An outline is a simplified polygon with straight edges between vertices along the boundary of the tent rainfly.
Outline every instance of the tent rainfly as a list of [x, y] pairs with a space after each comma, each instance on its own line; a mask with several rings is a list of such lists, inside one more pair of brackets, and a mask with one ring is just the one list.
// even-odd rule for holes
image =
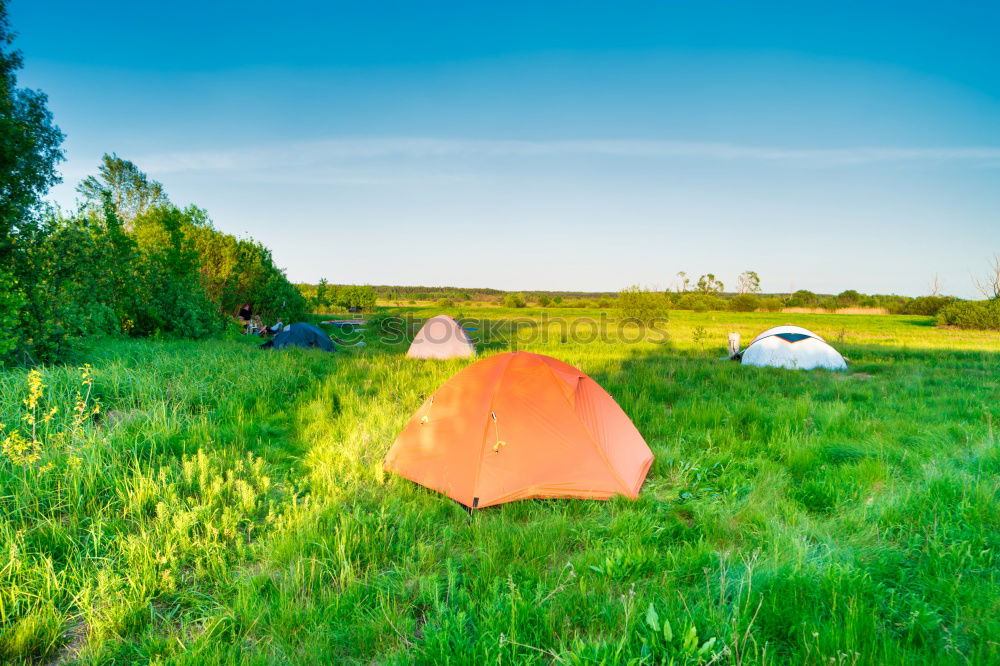
[[275, 350], [281, 350], [291, 347], [314, 348], [329, 352], [335, 351], [335, 345], [326, 333], [317, 327], [307, 323], [301, 322], [286, 326], [271, 339], [259, 346], [263, 348], [271, 348]]
[[409, 348], [407, 356], [413, 358], [434, 359], [469, 358], [475, 354], [475, 346], [461, 325], [452, 317], [445, 315], [438, 315], [427, 320], [416, 335]]
[[758, 335], [742, 353], [742, 361], [743, 365], [778, 367], [792, 369], [808, 369], [823, 368], [834, 370], [847, 370], [845, 358], [818, 335], [804, 328], [786, 325], [773, 328]]
[[607, 499], [619, 494], [636, 498], [654, 456], [633, 423], [608, 393], [582, 371], [548, 356], [525, 352], [512, 352], [495, 355], [468, 366], [444, 383], [414, 414], [387, 454], [384, 468], [445, 495], [472, 509], [528, 498]]

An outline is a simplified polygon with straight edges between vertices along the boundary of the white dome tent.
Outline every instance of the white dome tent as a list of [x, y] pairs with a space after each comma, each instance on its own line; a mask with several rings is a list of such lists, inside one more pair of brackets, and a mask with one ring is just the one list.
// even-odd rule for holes
[[758, 335], [742, 353], [742, 364], [756, 366], [768, 366], [792, 369], [808, 369], [823, 368], [833, 370], [847, 370], [847, 365], [843, 356], [816, 334], [802, 327], [786, 325], [769, 329]]

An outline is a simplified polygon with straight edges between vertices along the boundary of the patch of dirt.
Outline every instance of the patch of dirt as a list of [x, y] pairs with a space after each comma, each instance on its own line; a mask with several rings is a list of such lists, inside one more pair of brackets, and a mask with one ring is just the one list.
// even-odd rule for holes
[[82, 650], [86, 647], [87, 639], [87, 628], [86, 623], [81, 620], [73, 625], [66, 633], [67, 642], [62, 647], [57, 654], [48, 664], [48, 666], [60, 666], [64, 664], [68, 664], [76, 660]]

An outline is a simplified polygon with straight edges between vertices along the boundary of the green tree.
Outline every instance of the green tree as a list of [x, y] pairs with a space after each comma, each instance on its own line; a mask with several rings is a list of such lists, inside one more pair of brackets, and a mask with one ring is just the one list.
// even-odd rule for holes
[[55, 124], [48, 108], [46, 95], [40, 91], [18, 88], [17, 71], [24, 65], [21, 51], [11, 48], [14, 36], [9, 25], [6, 0], [0, 0], [0, 282], [4, 287], [0, 292], [0, 325], [6, 333], [0, 340], [0, 360], [13, 350], [26, 344], [30, 332], [18, 334], [26, 328], [21, 320], [28, 294], [38, 279], [29, 269], [26, 254], [41, 230], [39, 212], [42, 198], [51, 186], [61, 181], [54, 167], [64, 158], [61, 148], [63, 134]]
[[68, 353], [79, 338], [97, 334], [118, 332], [129, 311], [116, 292], [119, 277], [116, 270], [118, 258], [100, 219], [95, 216], [84, 216], [66, 219], [50, 214], [43, 220], [42, 232], [26, 251], [22, 261], [36, 277], [30, 290], [26, 290], [20, 321], [26, 336], [22, 349], [35, 361], [56, 360]]
[[537, 302], [540, 307], [547, 307], [551, 303], [551, 299], [547, 296], [543, 294], [538, 296]]
[[658, 320], [664, 320], [668, 319], [671, 302], [662, 292], [653, 291], [638, 285], [633, 285], [620, 291], [618, 297], [618, 306], [621, 312], [621, 319], [633, 319], [648, 324]]
[[724, 289], [723, 283], [714, 276], [714, 274], [709, 273], [699, 277], [697, 284], [698, 291], [704, 294], [720, 294]]
[[790, 297], [786, 304], [790, 307], [816, 307], [819, 303], [819, 298], [815, 293], [808, 290], [798, 290]]
[[159, 228], [160, 234], [149, 233], [138, 246], [141, 257], [141, 280], [143, 295], [136, 308], [133, 332], [140, 334], [163, 333], [184, 337], [199, 338], [221, 331], [222, 321], [218, 307], [209, 297], [201, 280], [199, 255], [194, 241], [185, 231], [190, 222], [185, 212], [172, 206], [161, 206], [148, 210], [137, 223], [149, 229]]
[[314, 312], [321, 312], [330, 305], [329, 299], [330, 295], [329, 284], [326, 278], [321, 278], [316, 287], [315, 294], [312, 299], [312, 303]]
[[737, 281], [737, 292], [740, 294], [757, 294], [761, 291], [759, 275], [754, 271], [747, 270], [739, 275]]
[[365, 286], [348, 285], [339, 288], [337, 294], [337, 305], [346, 309], [357, 308], [363, 311], [368, 311], [375, 307], [377, 299], [377, 294], [371, 286]]
[[114, 207], [119, 217], [124, 223], [126, 229], [130, 229], [135, 220], [153, 207], [165, 205], [169, 203], [161, 183], [151, 179], [132, 162], [121, 158], [114, 154], [104, 154], [96, 176], [89, 176], [78, 185], [77, 190], [87, 202], [98, 207], [103, 207], [104, 193], [109, 193]]
[[844, 307], [856, 306], [861, 302], [863, 295], [855, 290], [845, 290], [836, 297], [837, 302], [839, 306]]

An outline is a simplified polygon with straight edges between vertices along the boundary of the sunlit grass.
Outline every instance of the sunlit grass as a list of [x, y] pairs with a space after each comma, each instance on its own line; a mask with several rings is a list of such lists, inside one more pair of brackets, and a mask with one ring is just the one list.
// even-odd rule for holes
[[[73, 463], [63, 448], [43, 444], [38, 462], [0, 465], [0, 661], [36, 661], [216, 663], [638, 663], [828, 664], [991, 663], [1000, 660], [1000, 460], [996, 430], [1000, 415], [1000, 335], [934, 328], [928, 318], [891, 316], [672, 312], [666, 340], [580, 344], [554, 326], [545, 342], [526, 324], [517, 343], [492, 339], [485, 354], [516, 347], [554, 355], [587, 371], [619, 401], [657, 456], [638, 501], [522, 501], [470, 514], [447, 498], [382, 472], [381, 459], [405, 421], [428, 394], [466, 363], [403, 359], [404, 343], [386, 347], [368, 332], [365, 348], [345, 348], [336, 354], [260, 352], [243, 339], [201, 343], [126, 341], [105, 343], [89, 354], [100, 415], [76, 440]], [[814, 329], [848, 356], [850, 373], [757, 370], [722, 361], [727, 333], [740, 332], [745, 344], [763, 328], [791, 322]], [[0, 421], [10, 426], [23, 416], [28, 374], [14, 370], [0, 377]], [[81, 379], [75, 367], [43, 370], [44, 400], [71, 409]], [[539, 318], [540, 309], [456, 308], [449, 313], [475, 317]], [[600, 321], [600, 312], [551, 308], [547, 315]], [[408, 307], [423, 317], [437, 311]]]

